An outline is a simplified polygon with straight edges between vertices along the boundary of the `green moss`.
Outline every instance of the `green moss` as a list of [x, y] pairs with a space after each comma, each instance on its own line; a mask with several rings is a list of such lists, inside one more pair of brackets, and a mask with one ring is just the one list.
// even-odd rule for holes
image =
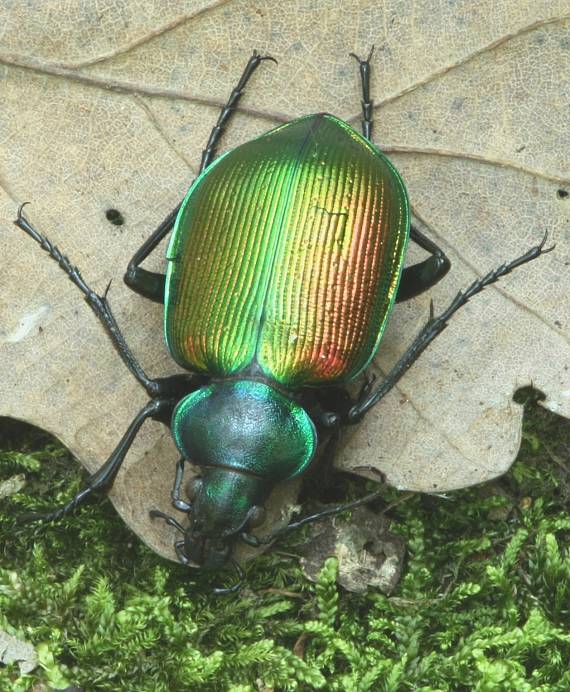
[[[357, 597], [336, 588], [336, 560], [327, 561], [315, 586], [304, 579], [289, 545], [246, 565], [248, 587], [239, 596], [215, 597], [207, 579], [191, 580], [185, 570], [155, 556], [125, 528], [108, 503], [90, 506], [55, 525], [14, 527], [14, 518], [27, 510], [44, 510], [69, 499], [81, 484], [82, 475], [66, 451], [29, 429], [0, 427], [0, 481], [24, 473], [28, 483], [22, 491], [0, 502], [0, 628], [35, 645], [41, 664], [30, 676], [20, 676], [17, 665], [0, 668], [0, 690], [30, 690], [37, 681], [60, 688], [72, 683], [90, 690], [230, 690], [240, 692], [269, 688], [288, 690], [558, 690], [570, 690], [570, 558], [567, 546], [570, 533], [569, 425], [533, 405], [526, 415], [523, 450], [511, 472], [499, 482], [442, 497], [414, 496], [391, 510], [394, 526], [407, 540], [408, 557], [401, 583], [391, 597], [376, 593]], [[346, 481], [348, 494], [365, 491], [362, 482]], [[399, 497], [395, 491], [386, 490], [386, 501]]]

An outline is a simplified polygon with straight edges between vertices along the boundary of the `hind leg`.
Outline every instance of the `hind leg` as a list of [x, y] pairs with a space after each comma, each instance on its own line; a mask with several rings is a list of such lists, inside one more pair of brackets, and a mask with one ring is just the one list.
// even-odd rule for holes
[[[173, 227], [181, 205], [178, 205], [165, 219], [137, 251], [129, 263], [124, 279], [125, 283], [134, 291], [155, 302], [164, 303], [165, 275], [143, 269], [139, 265], [152, 253]], [[257, 67], [264, 59], [276, 62], [271, 56], [262, 56], [254, 51], [247, 64], [238, 83], [231, 93], [230, 97], [221, 111], [215, 126], [212, 130], [205, 149], [203, 151], [199, 174], [209, 165], [214, 158], [222, 135], [242, 95], [244, 88]]]

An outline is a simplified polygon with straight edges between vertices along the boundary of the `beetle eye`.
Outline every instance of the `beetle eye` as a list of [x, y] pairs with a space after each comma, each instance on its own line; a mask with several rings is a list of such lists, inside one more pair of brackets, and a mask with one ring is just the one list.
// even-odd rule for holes
[[260, 526], [265, 520], [266, 516], [266, 512], [264, 507], [258, 506], [254, 506], [250, 513], [249, 522], [249, 526], [254, 527]]
[[195, 476], [188, 481], [187, 486], [187, 492], [188, 498], [192, 501], [194, 500], [201, 488], [202, 484], [202, 480], [199, 476]]

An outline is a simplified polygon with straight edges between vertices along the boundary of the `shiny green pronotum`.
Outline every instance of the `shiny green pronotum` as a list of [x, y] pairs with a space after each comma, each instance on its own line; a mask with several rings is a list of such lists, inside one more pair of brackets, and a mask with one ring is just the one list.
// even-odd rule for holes
[[[303, 116], [215, 158], [220, 137], [251, 75], [262, 61], [274, 59], [254, 53], [216, 123], [203, 154], [200, 172], [180, 206], [163, 221], [130, 261], [124, 281], [137, 292], [164, 305], [164, 336], [173, 359], [189, 373], [155, 380], [147, 376], [125, 342], [105, 296], [94, 294], [71, 262], [19, 213], [15, 224], [36, 240], [60, 265], [84, 295], [108, 333], [125, 364], [151, 397], [146, 406], [136, 415], [114, 452], [70, 503], [47, 515], [28, 515], [24, 520], [52, 520], [63, 516], [95, 492], [108, 491], [142, 423], [152, 417], [169, 426], [181, 456], [177, 464], [172, 495], [174, 507], [189, 517], [188, 526], [155, 509], [150, 515], [163, 518], [183, 535], [174, 545], [181, 562], [195, 569], [219, 570], [231, 559], [241, 579], [229, 591], [240, 587], [243, 573], [231, 555], [237, 539], [256, 546], [307, 522], [370, 501], [378, 494], [304, 518], [261, 540], [250, 532], [263, 521], [265, 501], [275, 485], [305, 472], [328, 433], [360, 420], [392, 387], [466, 300], [516, 267], [541, 255], [545, 241], [474, 283], [437, 318], [432, 317], [383, 382], [374, 388], [368, 383], [354, 401], [343, 388], [370, 365], [395, 302], [409, 299], [437, 283], [451, 266], [440, 248], [411, 225], [407, 190], [397, 170], [372, 142], [372, 103], [369, 92], [371, 54], [359, 63], [362, 88], [362, 135], [345, 122], [327, 113]], [[172, 228], [166, 275], [143, 270], [140, 265]], [[403, 268], [409, 238], [429, 253], [425, 261]], [[183, 498], [182, 485], [186, 460], [200, 467], [201, 475], [192, 479]]]

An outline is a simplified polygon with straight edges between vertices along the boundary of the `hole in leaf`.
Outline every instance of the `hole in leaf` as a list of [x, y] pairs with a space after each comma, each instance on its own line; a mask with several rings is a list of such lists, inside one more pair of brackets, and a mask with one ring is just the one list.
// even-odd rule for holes
[[123, 225], [125, 222], [124, 218], [121, 212], [116, 209], [108, 209], [105, 213], [107, 220], [114, 225], [119, 226]]
[[557, 195], [559, 199], [564, 199], [568, 197], [570, 193], [566, 190], [562, 189], [558, 189], [557, 191]]

